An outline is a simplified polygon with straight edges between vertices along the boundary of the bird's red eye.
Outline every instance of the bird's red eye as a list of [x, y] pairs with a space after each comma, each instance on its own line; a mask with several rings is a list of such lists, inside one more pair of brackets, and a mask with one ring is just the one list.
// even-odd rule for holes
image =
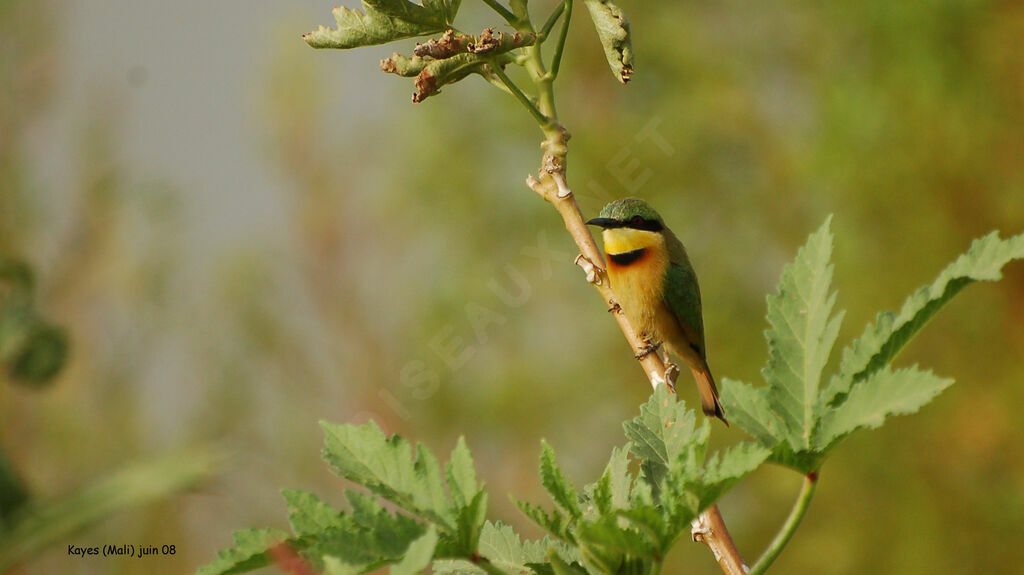
[[631, 218], [631, 224], [635, 225], [636, 226], [642, 225], [644, 223], [644, 219], [641, 215], [636, 215]]

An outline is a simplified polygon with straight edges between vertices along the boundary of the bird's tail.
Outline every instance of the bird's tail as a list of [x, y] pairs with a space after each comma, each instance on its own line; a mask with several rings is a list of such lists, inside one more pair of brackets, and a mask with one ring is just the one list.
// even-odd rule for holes
[[690, 366], [697, 384], [702, 406], [703, 413], [707, 416], [712, 417], [716, 417], [728, 426], [728, 422], [725, 416], [724, 410], [719, 400], [718, 391], [709, 368], [706, 363], [702, 362], [702, 365], [695, 367]]

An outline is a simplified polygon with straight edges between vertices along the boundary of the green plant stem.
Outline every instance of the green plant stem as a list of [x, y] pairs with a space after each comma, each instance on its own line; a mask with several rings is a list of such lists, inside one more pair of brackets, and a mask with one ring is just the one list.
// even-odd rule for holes
[[538, 38], [542, 40], [547, 38], [555, 24], [565, 9], [565, 1], [556, 7], [543, 26], [538, 34]]
[[550, 120], [545, 115], [533, 102], [505, 73], [497, 63], [493, 63], [491, 67], [493, 73], [499, 79], [506, 89], [521, 102], [542, 126], [547, 124]]
[[567, 36], [572, 12], [573, 0], [565, 0], [563, 6], [565, 6], [565, 12], [561, 29], [555, 51], [552, 59], [551, 70], [551, 77], [557, 77]]
[[[566, 132], [559, 123], [555, 103], [554, 88], [553, 84], [554, 76], [546, 70], [543, 60], [541, 46], [537, 43], [526, 48], [524, 66], [537, 88], [537, 107], [546, 120], [539, 125], [545, 135], [544, 150], [562, 162], [567, 154], [566, 139]], [[532, 32], [527, 24], [520, 32]]]
[[748, 575], [759, 575], [765, 572], [779, 555], [795, 532], [807, 510], [815, 492], [818, 479], [817, 472], [813, 472], [805, 476], [801, 490], [793, 507], [783, 526], [758, 560], [751, 568]]
[[541, 112], [549, 121], [541, 126], [545, 133], [557, 123], [557, 114], [555, 103], [553, 85], [553, 78], [547, 71], [543, 63], [540, 47], [535, 45], [527, 48], [528, 57], [526, 61], [525, 66], [538, 90], [538, 106]]
[[508, 9], [495, 0], [482, 0], [511, 25], [515, 26], [519, 19]]
[[[494, 73], [534, 116], [545, 136], [544, 149], [562, 161], [568, 151], [565, 146], [566, 132], [558, 122], [555, 104], [553, 85], [554, 75], [546, 69], [543, 61], [541, 47], [543, 35], [540, 35], [535, 43], [525, 48], [522, 59], [519, 63], [523, 65], [537, 89], [536, 101], [532, 100], [496, 65], [492, 66]], [[497, 11], [508, 13], [513, 19], [505, 18], [519, 33], [537, 35], [532, 23], [528, 18], [519, 20], [494, 0], [484, 0], [487, 4]], [[552, 27], [557, 18], [557, 10], [548, 21]]]

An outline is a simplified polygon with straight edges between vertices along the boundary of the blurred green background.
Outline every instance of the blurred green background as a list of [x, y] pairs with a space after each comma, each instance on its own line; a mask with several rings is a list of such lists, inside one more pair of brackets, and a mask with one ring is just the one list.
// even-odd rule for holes
[[[571, 263], [575, 251], [555, 212], [522, 184], [538, 164], [540, 133], [513, 100], [473, 77], [418, 106], [409, 103], [413, 84], [376, 71], [393, 46], [346, 52], [310, 50], [298, 36], [331, 20], [334, 1], [51, 2], [0, 1], [0, 254], [23, 255], [39, 273], [41, 308], [71, 331], [72, 361], [49, 391], [0, 386], [0, 443], [37, 496], [65, 494], [127, 461], [184, 445], [218, 440], [233, 453], [225, 473], [185, 496], [123, 513], [69, 539], [16, 571], [20, 573], [187, 573], [212, 559], [237, 527], [286, 525], [279, 488], [306, 488], [340, 505], [340, 485], [320, 460], [319, 420], [376, 422], [444, 453], [464, 434], [491, 491], [491, 514], [537, 536], [504, 494], [545, 502], [536, 473], [540, 437], [548, 438], [578, 486], [596, 478], [649, 388], [603, 304]], [[621, 0], [631, 20], [638, 70], [628, 87], [615, 84], [581, 5], [557, 87], [562, 119], [572, 133], [569, 176], [587, 216], [612, 197], [639, 195], [653, 202], [687, 245], [702, 282], [710, 363], [718, 376], [758, 383], [764, 361], [764, 298], [807, 234], [835, 213], [835, 283], [846, 318], [839, 345], [845, 345], [879, 309], [897, 309], [905, 297], [992, 228], [1012, 235], [1024, 229], [1024, 4], [1013, 2], [645, 2]], [[959, 382], [920, 413], [850, 439], [827, 463], [810, 514], [774, 568], [779, 573], [1005, 573], [1024, 562], [1024, 385], [1024, 266], [1015, 264], [1002, 282], [971, 287], [925, 329], [897, 363], [924, 365]], [[766, 465], [721, 501], [722, 511], [745, 558], [755, 559], [786, 515], [801, 479], [795, 473]], [[176, 556], [125, 560], [67, 557], [66, 545], [176, 544]], [[681, 541], [667, 572], [718, 573], [705, 547]], [[497, 20], [464, 0], [470, 30]], [[715, 446], [741, 440], [743, 431], [714, 426]], [[533, 9], [544, 14], [554, 3], [537, 0]]]

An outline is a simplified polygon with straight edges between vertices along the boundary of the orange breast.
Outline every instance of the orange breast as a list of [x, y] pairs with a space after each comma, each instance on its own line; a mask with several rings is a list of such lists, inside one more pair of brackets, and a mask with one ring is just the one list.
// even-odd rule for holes
[[663, 291], [664, 273], [668, 264], [667, 255], [663, 250], [647, 249], [640, 257], [626, 265], [615, 264], [610, 256], [607, 271], [612, 288], [619, 304], [632, 326], [646, 339], [660, 341], [657, 328], [657, 318], [663, 305]]

